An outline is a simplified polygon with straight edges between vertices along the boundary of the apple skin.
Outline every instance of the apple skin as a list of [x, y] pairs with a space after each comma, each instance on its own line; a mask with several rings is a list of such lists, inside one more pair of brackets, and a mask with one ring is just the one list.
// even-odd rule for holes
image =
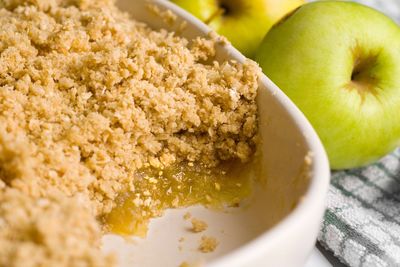
[[333, 169], [352, 168], [368, 164], [383, 156], [400, 144], [400, 28], [388, 17], [370, 8], [356, 3], [335, 1], [322, 1], [304, 5], [275, 25], [266, 36], [261, 45], [256, 57], [266, 75], [282, 89], [303, 112], [317, 131], [327, 151]]
[[214, 30], [220, 34], [225, 36], [234, 46], [246, 56], [251, 58], [254, 57], [256, 51], [263, 38], [273, 24], [285, 15], [304, 3], [304, 0], [171, 0], [176, 4], [185, 9], [207, 24]]
[[220, 7], [217, 2], [217, 0], [171, 0], [171, 1], [192, 14], [204, 22], [208, 22], [213, 16], [219, 12], [220, 12]]

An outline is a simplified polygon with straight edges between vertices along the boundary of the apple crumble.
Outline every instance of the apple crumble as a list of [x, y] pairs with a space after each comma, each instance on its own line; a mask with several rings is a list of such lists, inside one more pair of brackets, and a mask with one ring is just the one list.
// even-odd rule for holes
[[[128, 216], [159, 216], [164, 208], [214, 201], [213, 192], [224, 192], [224, 185], [218, 179], [204, 180], [207, 176], [218, 177], [217, 166], [229, 166], [229, 162], [248, 162], [254, 153], [257, 139], [257, 109], [255, 98], [257, 93], [259, 69], [252, 61], [242, 64], [233, 61], [218, 63], [214, 59], [216, 41], [211, 38], [185, 39], [165, 30], [154, 30], [142, 23], [131, 19], [108, 0], [0, 0], [0, 255], [0, 266], [112, 266], [116, 264], [112, 256], [101, 254], [100, 245], [101, 234], [113, 227], [104, 227], [107, 221], [120, 220], [121, 212], [114, 209], [128, 199], [135, 211]], [[187, 201], [182, 192], [200, 197]], [[226, 188], [234, 188], [240, 181], [233, 179]], [[209, 195], [204, 196], [205, 185], [214, 188]]]

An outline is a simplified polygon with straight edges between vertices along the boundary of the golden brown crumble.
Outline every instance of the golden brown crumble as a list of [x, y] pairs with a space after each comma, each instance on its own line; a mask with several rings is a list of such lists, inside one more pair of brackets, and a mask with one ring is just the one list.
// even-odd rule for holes
[[257, 93], [259, 68], [253, 63], [240, 64], [232, 61], [220, 63], [212, 61], [215, 54], [215, 41], [204, 38], [188, 40], [165, 30], [152, 30], [144, 24], [133, 20], [117, 9], [112, 0], [0, 0], [0, 227], [0, 266], [111, 266], [115, 263], [110, 256], [102, 255], [99, 248], [102, 233], [97, 218], [109, 213], [115, 205], [115, 200], [121, 192], [141, 193], [137, 200], [140, 205], [150, 205], [146, 192], [136, 192], [137, 170], [148, 167], [160, 169], [183, 162], [201, 163], [211, 167], [216, 166], [222, 161], [239, 159], [244, 162], [249, 160], [255, 150], [257, 127], [257, 110], [255, 99]]
[[151, 13], [152, 12], [155, 15], [159, 17], [166, 23], [170, 25], [171, 25], [177, 20], [177, 16], [172, 11], [168, 9], [166, 10], [162, 10], [156, 5], [152, 4], [148, 4], [147, 7]]
[[192, 216], [193, 215], [189, 212], [187, 212], [183, 215], [183, 219], [185, 220], [189, 220]]
[[105, 266], [113, 266], [116, 262], [112, 256], [99, 253], [101, 231], [100, 226], [93, 215], [84, 205], [78, 197], [67, 197], [57, 192], [49, 192], [47, 198], [36, 198], [15, 189], [8, 187], [0, 193], [0, 266], [6, 267], [66, 266]]
[[204, 266], [204, 264], [200, 262], [196, 263], [193, 263], [183, 262], [178, 266], [181, 267], [200, 267]]
[[205, 222], [201, 220], [194, 218], [191, 221], [192, 226], [191, 230], [196, 233], [202, 232], [206, 230], [208, 228], [208, 224]]
[[209, 253], [215, 251], [218, 245], [218, 242], [216, 238], [215, 237], [203, 236], [202, 235], [200, 242], [200, 244], [198, 248], [202, 253]]

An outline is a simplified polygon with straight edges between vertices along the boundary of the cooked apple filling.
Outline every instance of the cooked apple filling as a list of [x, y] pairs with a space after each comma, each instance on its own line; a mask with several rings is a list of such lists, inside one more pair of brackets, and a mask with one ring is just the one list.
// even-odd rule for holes
[[147, 232], [148, 220], [154, 217], [160, 216], [165, 209], [183, 207], [200, 204], [211, 208], [218, 209], [229, 206], [234, 207], [239, 205], [242, 200], [249, 196], [252, 190], [253, 165], [255, 161], [245, 164], [235, 161], [229, 161], [210, 168], [198, 163], [188, 163], [184, 162], [167, 167], [163, 169], [148, 168], [138, 171], [134, 189], [121, 193], [117, 199], [115, 208], [103, 218], [108, 231], [123, 235], [135, 235], [145, 237]]
[[254, 63], [214, 62], [216, 40], [212, 38], [185, 39], [165, 30], [154, 30], [118, 10], [111, 0], [0, 0], [0, 266], [112, 266], [116, 264], [110, 255], [103, 255], [99, 247], [102, 233], [109, 230], [124, 234], [143, 233], [149, 218], [161, 215], [165, 208], [202, 204], [234, 205], [248, 194], [250, 181], [242, 178], [238, 169], [248, 163], [254, 154], [257, 137], [257, 109], [255, 98], [257, 93], [259, 69]]

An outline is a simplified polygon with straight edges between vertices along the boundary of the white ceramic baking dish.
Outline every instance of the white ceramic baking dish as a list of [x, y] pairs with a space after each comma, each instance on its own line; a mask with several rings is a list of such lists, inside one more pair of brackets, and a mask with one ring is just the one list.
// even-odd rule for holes
[[[246, 207], [227, 212], [219, 212], [196, 206], [184, 209], [169, 210], [162, 218], [155, 219], [151, 222], [148, 237], [144, 239], [135, 238], [131, 241], [112, 235], [105, 236], [103, 240], [105, 251], [117, 251], [121, 266], [160, 267], [178, 266], [185, 261], [191, 263], [202, 263], [210, 267], [250, 267], [254, 266], [295, 267], [303, 266], [314, 245], [325, 206], [325, 197], [329, 183], [330, 173], [327, 157], [319, 138], [300, 110], [264, 75], [260, 80], [258, 98], [260, 122], [260, 131], [262, 138], [262, 165], [265, 172], [262, 178], [265, 182], [265, 186], [259, 186]], [[121, 9], [131, 14], [132, 18], [146, 23], [155, 29], [166, 28], [190, 39], [194, 37], [207, 35], [210, 29], [190, 14], [165, 0], [118, 0], [118, 4]], [[187, 223], [181, 218], [189, 210], [195, 217], [208, 221], [209, 227], [205, 234], [218, 238], [219, 245], [214, 252], [205, 254], [199, 253], [197, 248], [201, 234], [189, 233]], [[221, 45], [218, 49], [217, 61], [233, 59], [243, 62], [245, 58], [230, 45]], [[173, 23], [167, 23], [148, 8], [149, 3], [158, 6], [162, 11], [169, 9], [179, 18]], [[309, 167], [304, 163], [308, 152], [312, 157], [312, 162]], [[181, 31], [181, 25], [184, 20], [188, 24]], [[186, 239], [182, 242], [178, 241], [182, 237]]]

